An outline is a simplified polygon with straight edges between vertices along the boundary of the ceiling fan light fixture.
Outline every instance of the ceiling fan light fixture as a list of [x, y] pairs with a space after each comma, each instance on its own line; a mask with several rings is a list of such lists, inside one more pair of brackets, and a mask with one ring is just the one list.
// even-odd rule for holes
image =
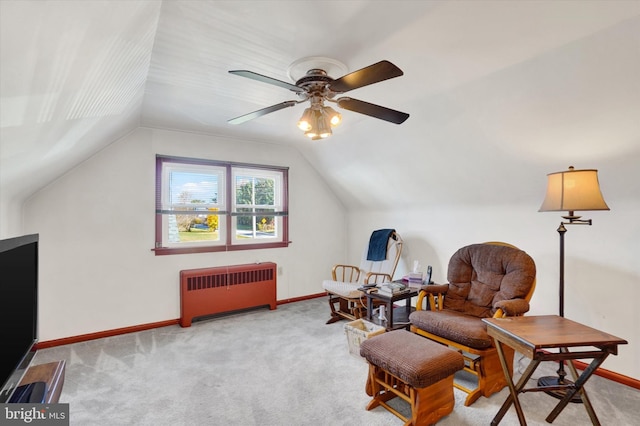
[[328, 107], [323, 107], [323, 113], [328, 119], [330, 123], [331, 127], [336, 127], [341, 123], [342, 119], [342, 118], [341, 114], [331, 107], [326, 106]]
[[[324, 107], [314, 108], [310, 108], [306, 109], [299, 123], [298, 127], [304, 130], [306, 136], [313, 140], [323, 139], [329, 137], [332, 133], [331, 129], [330, 118], [324, 110]], [[310, 126], [305, 130], [299, 124], [304, 122]]]
[[[402, 70], [386, 59], [345, 75], [346, 67], [337, 61], [321, 57], [308, 57], [294, 62], [290, 67], [287, 75], [295, 81], [295, 84], [246, 70], [230, 70], [229, 73], [290, 90], [298, 95], [299, 100], [289, 100], [228, 120], [229, 124], [239, 124], [285, 108], [294, 106], [303, 102], [310, 102], [310, 107], [305, 109], [297, 124], [306, 136], [314, 140], [331, 137], [333, 127], [338, 126], [342, 120], [341, 114], [323, 103], [332, 102], [344, 109], [396, 124], [400, 124], [409, 118], [409, 114], [374, 104], [344, 96], [334, 100], [335, 96], [363, 87], [404, 75]], [[336, 79], [330, 75], [344, 74]]]
[[305, 132], [306, 132], [310, 131], [313, 127], [314, 116], [313, 112], [311, 108], [306, 108], [297, 125], [299, 129]]
[[308, 138], [312, 140], [316, 140], [321, 139], [320, 135], [315, 131], [314, 130], [310, 130], [304, 133]]
[[332, 133], [330, 119], [329, 115], [328, 115], [324, 108], [320, 110], [317, 110], [316, 115], [316, 124], [317, 124], [314, 128], [317, 132], [321, 138], [325, 138], [329, 137]]

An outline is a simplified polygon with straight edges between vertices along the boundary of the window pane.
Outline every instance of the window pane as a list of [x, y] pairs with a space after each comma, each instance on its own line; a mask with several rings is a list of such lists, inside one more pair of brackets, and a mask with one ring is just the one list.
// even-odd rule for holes
[[254, 205], [273, 206], [275, 202], [275, 179], [267, 178], [244, 176], [237, 175], [235, 179], [236, 205]]
[[169, 202], [172, 206], [188, 204], [218, 204], [218, 175], [209, 173], [201, 173], [181, 171], [170, 171], [170, 198]]
[[278, 217], [273, 215], [274, 209], [258, 208], [238, 208], [237, 211], [238, 214], [235, 219], [236, 223], [236, 239], [240, 240], [255, 239], [264, 239], [277, 237], [278, 223]]
[[220, 241], [220, 225], [221, 219], [220, 215], [212, 213], [218, 210], [215, 208], [210, 208], [211, 214], [186, 214], [166, 215], [166, 219], [168, 230], [169, 243], [194, 243], [206, 241], [207, 242], [215, 242]]
[[272, 240], [280, 237], [278, 232], [282, 225], [282, 217], [273, 215], [273, 209], [258, 209], [238, 208], [239, 215], [234, 216], [235, 240], [238, 243], [244, 243], [259, 242], [255, 240]]
[[236, 202], [237, 205], [253, 205], [254, 193], [254, 189], [253, 180], [251, 177], [241, 176], [236, 176], [235, 180]]
[[276, 216], [266, 214], [268, 213], [272, 213], [274, 209], [255, 209], [259, 212], [264, 214], [255, 217], [257, 230], [258, 232], [256, 238], [271, 238], [276, 236]]
[[256, 178], [255, 181], [255, 195], [256, 193], [255, 204], [258, 205], [269, 206], [273, 206], [275, 197], [274, 196], [274, 179]]

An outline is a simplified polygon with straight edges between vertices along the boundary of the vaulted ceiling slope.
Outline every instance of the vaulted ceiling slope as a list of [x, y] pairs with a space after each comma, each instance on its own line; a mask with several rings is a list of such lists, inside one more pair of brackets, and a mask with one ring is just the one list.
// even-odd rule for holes
[[[300, 150], [349, 208], [394, 205], [428, 192], [430, 201], [484, 203], [514, 183], [504, 176], [520, 176], [524, 183], [540, 180], [540, 174], [565, 166], [566, 155], [586, 163], [638, 159], [640, 142], [640, 1], [304, 1], [0, 1], [0, 189], [23, 198], [138, 126], [171, 129], [290, 145]], [[403, 69], [404, 76], [353, 91], [353, 97], [410, 113], [409, 121], [397, 125], [343, 110], [343, 123], [330, 138], [317, 143], [305, 139], [295, 124], [304, 107], [288, 108], [234, 127], [226, 120], [292, 98], [291, 91], [231, 75], [228, 70], [245, 69], [290, 82], [286, 72], [291, 63], [306, 56], [325, 56], [343, 62], [351, 72], [386, 58]], [[523, 184], [521, 197], [542, 190]], [[379, 173], [391, 164], [395, 172]]]

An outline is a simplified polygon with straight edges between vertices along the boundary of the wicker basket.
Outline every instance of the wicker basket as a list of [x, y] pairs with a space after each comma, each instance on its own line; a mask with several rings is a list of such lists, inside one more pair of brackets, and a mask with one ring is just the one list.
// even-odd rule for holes
[[381, 334], [385, 332], [385, 327], [379, 326], [364, 320], [360, 319], [345, 324], [344, 329], [347, 337], [349, 352], [353, 355], [360, 356], [360, 344], [365, 340], [376, 335]]

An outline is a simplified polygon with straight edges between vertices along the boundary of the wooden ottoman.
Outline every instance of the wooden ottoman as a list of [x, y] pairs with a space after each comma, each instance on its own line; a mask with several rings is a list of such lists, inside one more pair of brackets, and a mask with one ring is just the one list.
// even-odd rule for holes
[[[464, 360], [461, 354], [443, 345], [439, 344], [406, 330], [402, 329], [388, 332], [369, 338], [361, 343], [360, 353], [369, 363], [369, 373], [366, 386], [367, 395], [374, 397], [365, 409], [370, 410], [380, 405], [405, 421], [405, 426], [431, 425], [452, 412], [455, 404], [453, 389], [453, 376], [455, 372], [464, 368]], [[386, 403], [397, 396], [408, 402], [411, 407], [411, 418], [407, 418]]]

